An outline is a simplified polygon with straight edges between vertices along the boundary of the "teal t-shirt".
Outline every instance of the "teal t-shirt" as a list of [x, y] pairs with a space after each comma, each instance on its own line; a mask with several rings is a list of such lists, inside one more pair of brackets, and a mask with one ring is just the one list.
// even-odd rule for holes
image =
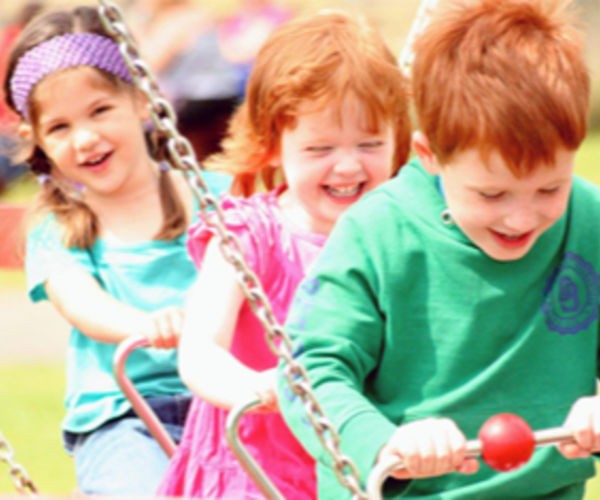
[[[534, 430], [560, 426], [577, 398], [596, 394], [600, 282], [600, 189], [576, 177], [566, 213], [537, 242], [524, 258], [508, 262], [494, 261], [474, 245], [457, 226], [443, 223], [441, 215], [446, 206], [435, 177], [426, 173], [416, 161], [405, 167], [399, 175], [351, 206], [338, 222], [313, 268], [298, 288], [285, 328], [292, 338], [297, 360], [305, 367], [323, 409], [341, 435], [341, 448], [357, 465], [364, 487], [379, 450], [400, 424], [428, 417], [451, 417], [470, 440], [476, 437], [483, 422], [496, 413], [510, 412], [522, 416]], [[477, 475], [452, 474], [407, 482], [386, 481], [385, 494], [391, 497], [450, 499], [511, 498], [581, 498], [586, 479], [594, 474], [593, 459], [566, 460], [552, 446], [537, 450], [528, 465], [509, 473], [497, 473], [483, 463]], [[289, 426], [318, 461], [318, 498], [335, 500], [349, 496], [337, 483], [329, 457], [316, 438], [299, 399], [281, 381], [280, 406]]]
[[[50, 215], [31, 230], [27, 238], [26, 267], [27, 285], [30, 297], [35, 302], [48, 299], [45, 289], [46, 280], [51, 272], [77, 267], [93, 275], [109, 294], [121, 301], [145, 311], [151, 311], [168, 306], [183, 306], [186, 292], [196, 278], [196, 269], [187, 251], [187, 232], [171, 241], [150, 241], [134, 244], [122, 244], [98, 239], [92, 248], [85, 250], [65, 247], [61, 240], [61, 233], [54, 216]], [[67, 367], [64, 430], [79, 433], [92, 431], [103, 423], [128, 411], [132, 407], [119, 388], [113, 373], [112, 364], [117, 345], [95, 341], [73, 327], [70, 334], [66, 359]], [[143, 396], [170, 395], [188, 391], [178, 376], [176, 350], [148, 349], [136, 349], [127, 360], [127, 374]], [[203, 175], [213, 193], [219, 193], [229, 185], [229, 176], [204, 171]]]

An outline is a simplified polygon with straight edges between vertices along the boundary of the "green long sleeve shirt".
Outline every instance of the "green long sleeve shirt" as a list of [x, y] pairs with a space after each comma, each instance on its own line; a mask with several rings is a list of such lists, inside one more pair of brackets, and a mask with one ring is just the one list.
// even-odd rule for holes
[[[496, 413], [511, 412], [520, 415], [535, 429], [560, 426], [577, 398], [595, 394], [598, 365], [598, 312], [600, 260], [600, 190], [576, 177], [566, 213], [541, 236], [527, 256], [515, 261], [496, 262], [474, 245], [455, 225], [444, 224], [440, 216], [446, 206], [434, 176], [428, 175], [416, 161], [405, 167], [397, 177], [371, 193], [347, 211], [336, 226], [314, 268], [300, 285], [285, 326], [292, 338], [297, 360], [305, 367], [326, 415], [340, 432], [342, 450], [357, 464], [364, 485], [379, 451], [400, 424], [427, 417], [447, 417], [453, 419], [469, 439], [475, 438], [485, 420]], [[440, 477], [401, 482], [390, 479], [385, 483], [385, 496], [449, 499], [538, 497], [581, 498], [586, 480], [594, 474], [593, 459], [566, 460], [554, 447], [538, 448], [529, 464], [511, 473], [497, 473], [483, 463], [475, 475], [450, 474]], [[350, 495], [337, 483], [328, 454], [322, 449], [306, 419], [302, 405], [282, 381], [280, 389], [280, 403], [285, 419], [307, 449], [318, 459], [319, 498], [336, 500]]]

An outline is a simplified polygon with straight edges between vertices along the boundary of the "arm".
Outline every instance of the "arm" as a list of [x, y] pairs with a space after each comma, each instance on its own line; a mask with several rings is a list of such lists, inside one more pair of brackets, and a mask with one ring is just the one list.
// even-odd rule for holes
[[116, 343], [132, 335], [143, 335], [156, 347], [174, 347], [181, 329], [182, 309], [174, 307], [168, 307], [150, 312], [143, 311], [120, 301], [106, 292], [93, 274], [95, 266], [89, 252], [79, 249], [66, 247], [62, 241], [62, 232], [52, 214], [34, 225], [28, 234], [25, 266], [29, 295], [33, 301], [48, 299], [62, 316], [74, 327], [90, 338], [101, 342]]
[[[391, 363], [391, 352], [403, 350], [398, 332], [392, 331], [385, 312], [398, 300], [402, 300], [400, 287], [392, 285], [392, 275], [401, 276], [404, 263], [400, 239], [395, 243], [386, 240], [379, 230], [369, 231], [367, 226], [372, 219], [367, 212], [364, 222], [342, 217], [331, 236], [313, 271], [301, 285], [293, 302], [285, 329], [292, 338], [296, 360], [306, 368], [317, 398], [329, 420], [338, 431], [341, 439], [341, 450], [353, 460], [364, 482], [377, 461], [402, 458], [409, 470], [395, 473], [398, 479], [430, 476], [457, 470], [464, 473], [474, 472], [478, 466], [476, 460], [464, 460], [466, 438], [451, 419], [433, 418], [403, 423], [404, 409], [408, 401], [394, 396], [392, 388], [412, 381], [397, 379], [398, 367]], [[305, 410], [298, 397], [289, 391], [282, 380], [279, 385], [280, 407], [290, 427], [312, 455], [329, 466], [331, 460], [318, 441], [314, 430], [306, 423]], [[404, 487], [405, 483], [390, 482], [386, 485], [397, 494]], [[406, 321], [406, 328], [410, 328], [410, 321]]]
[[229, 409], [237, 403], [255, 398], [274, 385], [274, 374], [270, 371], [259, 373], [239, 362], [229, 351], [239, 312], [246, 298], [237, 281], [235, 270], [222, 256], [216, 240], [212, 239], [208, 246], [197, 281], [191, 288], [188, 296], [184, 326], [179, 351], [179, 366], [181, 377], [189, 388], [196, 394], [215, 405]]
[[50, 272], [45, 287], [49, 299], [60, 314], [73, 326], [89, 337], [99, 342], [118, 343], [131, 335], [144, 335], [154, 347], [165, 348], [175, 347], [180, 334], [183, 317], [182, 309], [175, 307], [167, 307], [151, 312], [143, 311], [120, 301], [108, 294], [93, 276], [81, 268], [73, 266]]
[[[306, 368], [316, 396], [327, 417], [340, 434], [342, 452], [348, 455], [358, 467], [361, 477], [365, 478], [375, 462], [377, 453], [394, 432], [395, 426], [366, 396], [367, 380], [376, 368], [384, 341], [384, 322], [377, 305], [376, 290], [371, 288], [376, 281], [369, 271], [368, 251], [348, 219], [342, 219], [337, 224], [313, 270], [300, 285], [291, 307], [285, 327], [293, 342], [295, 359]], [[318, 460], [330, 465], [331, 460], [321, 445], [306, 418], [304, 408], [299, 398], [291, 393], [281, 376], [278, 391], [280, 408], [289, 426], [306, 448]]]

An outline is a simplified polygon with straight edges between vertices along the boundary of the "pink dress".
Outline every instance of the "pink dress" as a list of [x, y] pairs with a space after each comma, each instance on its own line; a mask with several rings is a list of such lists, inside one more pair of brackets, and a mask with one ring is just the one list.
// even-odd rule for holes
[[[300, 231], [282, 217], [276, 199], [281, 190], [257, 194], [245, 199], [225, 196], [222, 203], [227, 226], [239, 239], [249, 265], [258, 276], [270, 301], [278, 322], [283, 323], [296, 288], [309, 266], [324, 244], [326, 236]], [[241, 499], [257, 499], [263, 496], [229, 449], [225, 435], [226, 411], [195, 397], [190, 408], [181, 442], [170, 464], [158, 494], [164, 496]], [[286, 499], [316, 499], [315, 462], [288, 429], [279, 413], [263, 414], [245, 414], [240, 421], [239, 434], [248, 450]], [[276, 359], [266, 343], [264, 330], [246, 302], [240, 312], [233, 338], [231, 352], [241, 361], [254, 370], [265, 370], [276, 366]], [[197, 265], [201, 264], [207, 244], [214, 233], [201, 221], [190, 230], [189, 251]]]

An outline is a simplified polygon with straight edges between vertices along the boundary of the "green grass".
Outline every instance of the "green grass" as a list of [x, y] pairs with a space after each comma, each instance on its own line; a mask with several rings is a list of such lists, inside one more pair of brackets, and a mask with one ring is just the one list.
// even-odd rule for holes
[[25, 290], [25, 279], [24, 272], [19, 269], [4, 269], [0, 268], [0, 290], [5, 290], [9, 291], [16, 290]]
[[[60, 422], [63, 416], [64, 368], [62, 364], [54, 365], [34, 364], [36, 365], [5, 365], [0, 368], [0, 431], [13, 448], [15, 461], [23, 466], [41, 494], [67, 494], [73, 491], [75, 484], [73, 462], [62, 448], [60, 432]], [[8, 472], [8, 466], [0, 460], [0, 494], [16, 493]]]

